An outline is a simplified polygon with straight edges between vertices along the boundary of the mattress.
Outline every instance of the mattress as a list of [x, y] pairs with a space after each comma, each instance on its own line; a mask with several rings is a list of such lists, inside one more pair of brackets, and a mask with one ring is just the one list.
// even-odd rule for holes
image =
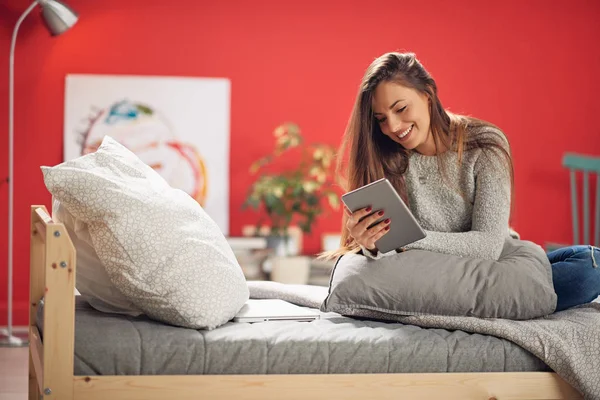
[[[103, 313], [91, 308], [82, 296], [77, 296], [75, 319], [75, 342], [74, 375], [260, 374], [398, 373], [429, 372], [475, 372], [550, 371], [546, 365], [530, 353], [509, 341], [491, 336], [439, 329], [425, 329], [410, 325], [349, 318], [333, 313], [320, 313], [321, 319], [311, 322], [277, 321], [254, 323], [229, 322], [211, 331], [187, 329], [171, 326], [142, 317], [134, 317]], [[38, 327], [43, 338], [43, 305], [38, 310]]]

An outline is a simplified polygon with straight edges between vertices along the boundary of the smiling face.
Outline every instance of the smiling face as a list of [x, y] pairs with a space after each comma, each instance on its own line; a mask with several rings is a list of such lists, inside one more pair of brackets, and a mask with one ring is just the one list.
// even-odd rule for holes
[[375, 120], [384, 134], [407, 149], [414, 149], [422, 154], [431, 155], [435, 154], [435, 148], [433, 138], [430, 132], [429, 98], [424, 94], [395, 82], [384, 81], [378, 84], [373, 94], [372, 107]]

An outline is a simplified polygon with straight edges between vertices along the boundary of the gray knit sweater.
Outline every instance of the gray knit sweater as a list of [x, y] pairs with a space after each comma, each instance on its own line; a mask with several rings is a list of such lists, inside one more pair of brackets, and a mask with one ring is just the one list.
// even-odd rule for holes
[[[413, 151], [409, 159], [409, 167], [405, 175], [410, 210], [427, 234], [426, 238], [405, 247], [405, 249], [419, 249], [460, 256], [497, 260], [501, 253], [505, 239], [509, 236], [510, 192], [510, 177], [502, 154], [496, 150], [487, 150], [475, 149], [464, 153], [462, 164], [458, 165], [458, 154], [454, 151], [448, 151], [436, 157], [444, 157], [446, 162], [446, 181], [444, 181], [435, 156], [425, 156]], [[490, 133], [481, 133], [493, 138], [507, 150], [509, 145], [501, 131], [494, 130]], [[373, 255], [363, 247], [363, 253], [372, 258], [378, 258], [395, 252]], [[451, 185], [459, 185], [455, 189]]]

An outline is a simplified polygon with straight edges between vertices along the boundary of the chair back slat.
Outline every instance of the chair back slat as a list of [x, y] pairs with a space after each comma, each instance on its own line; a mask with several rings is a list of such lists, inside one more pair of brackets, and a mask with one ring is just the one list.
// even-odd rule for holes
[[575, 170], [571, 168], [570, 172], [571, 194], [572, 217], [573, 235], [573, 244], [575, 245], [579, 244], [578, 208], [577, 196], [576, 175]]
[[583, 172], [583, 236], [582, 234], [583, 240], [583, 244], [589, 244], [589, 227], [590, 223], [589, 196], [589, 173], [586, 169]]
[[594, 223], [594, 246], [600, 247], [600, 173], [598, 173], [596, 177], [596, 220]]

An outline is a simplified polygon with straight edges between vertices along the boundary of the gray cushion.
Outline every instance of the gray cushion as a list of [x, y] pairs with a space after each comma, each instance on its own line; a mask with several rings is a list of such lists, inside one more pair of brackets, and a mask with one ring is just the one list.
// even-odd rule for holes
[[388, 256], [375, 260], [359, 254], [347, 254], [339, 259], [332, 273], [328, 296], [321, 305], [321, 311], [358, 316], [373, 315], [364, 311], [376, 311], [379, 318], [393, 320], [396, 315], [426, 315], [471, 316], [484, 318], [529, 319], [551, 314], [555, 310], [557, 297], [553, 288], [551, 266], [543, 248], [531, 242], [507, 238], [500, 259], [496, 261], [461, 257], [420, 250], [413, 250]]

